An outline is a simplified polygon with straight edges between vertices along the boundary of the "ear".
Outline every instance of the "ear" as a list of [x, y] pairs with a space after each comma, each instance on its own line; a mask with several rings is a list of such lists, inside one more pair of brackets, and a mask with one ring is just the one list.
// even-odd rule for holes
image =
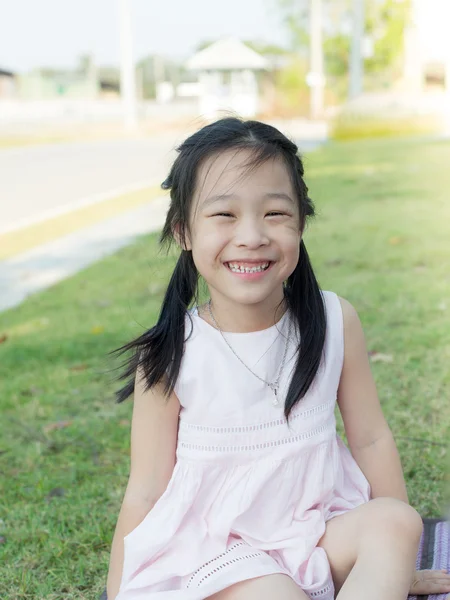
[[192, 247], [189, 236], [186, 231], [184, 238], [185, 236], [184, 242], [182, 239], [180, 232], [180, 227], [178, 223], [174, 228], [173, 231], [173, 236], [178, 246], [183, 250], [189, 251], [193, 248]]

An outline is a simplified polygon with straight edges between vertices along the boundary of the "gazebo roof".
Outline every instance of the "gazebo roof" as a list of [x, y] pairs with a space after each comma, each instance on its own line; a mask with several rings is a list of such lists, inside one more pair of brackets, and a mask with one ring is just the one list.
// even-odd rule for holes
[[187, 68], [191, 70], [201, 71], [208, 70], [223, 70], [246, 69], [257, 70], [267, 68], [268, 64], [265, 58], [253, 50], [236, 38], [225, 38], [214, 43], [199, 52], [190, 58], [187, 63]]

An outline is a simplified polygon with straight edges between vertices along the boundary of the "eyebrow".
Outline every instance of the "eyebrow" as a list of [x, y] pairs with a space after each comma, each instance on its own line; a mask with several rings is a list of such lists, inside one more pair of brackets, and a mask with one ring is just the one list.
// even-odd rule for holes
[[272, 199], [283, 199], [288, 201], [294, 204], [294, 200], [287, 194], [282, 192], [272, 192], [265, 194], [265, 198]]
[[[207, 198], [203, 203], [203, 207], [209, 206], [209, 205], [219, 201], [229, 200], [235, 198], [237, 198], [236, 194], [217, 194], [219, 195], [214, 195]], [[294, 204], [295, 204], [292, 198], [288, 194], [281, 192], [269, 192], [263, 195], [263, 199], [279, 199], [286, 200]]]

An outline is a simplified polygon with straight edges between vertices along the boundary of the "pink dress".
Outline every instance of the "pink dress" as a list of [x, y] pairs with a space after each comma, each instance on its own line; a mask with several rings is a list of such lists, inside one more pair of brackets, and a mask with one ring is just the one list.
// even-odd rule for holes
[[[273, 391], [246, 369], [231, 351], [218, 331], [199, 317], [195, 308], [187, 318], [186, 332], [191, 334], [186, 344], [180, 375], [175, 389], [181, 405], [175, 468], [166, 490], [145, 518], [125, 539], [124, 569], [118, 600], [202, 600], [240, 581], [277, 573], [289, 575], [310, 598], [334, 600], [334, 589], [326, 552], [316, 545], [324, 533], [326, 521], [370, 500], [370, 485], [336, 431], [335, 411], [337, 390], [343, 362], [343, 320], [339, 298], [333, 292], [323, 292], [327, 315], [326, 350], [317, 376], [306, 396], [293, 408], [289, 428], [283, 415], [283, 403], [295, 362], [295, 347], [299, 337], [293, 329], [280, 385], [280, 406], [273, 406]], [[275, 381], [284, 350], [290, 315], [286, 313], [272, 328], [256, 332], [224, 334], [235, 351], [250, 368], [268, 381]]]

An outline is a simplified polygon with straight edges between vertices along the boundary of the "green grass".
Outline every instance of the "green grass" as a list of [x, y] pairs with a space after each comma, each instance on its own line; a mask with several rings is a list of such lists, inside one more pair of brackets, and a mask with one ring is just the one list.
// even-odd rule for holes
[[330, 121], [330, 134], [331, 138], [337, 141], [344, 141], [361, 139], [366, 138], [387, 137], [410, 136], [426, 135], [436, 133], [442, 130], [444, 125], [442, 118], [432, 115], [389, 115], [383, 114], [375, 115], [353, 114], [349, 111], [345, 111]]
[[[0, 366], [0, 537], [1, 600], [26, 600], [95, 599], [104, 586], [111, 540], [127, 477], [131, 402], [118, 406], [113, 399], [114, 384], [107, 352], [149, 327], [155, 320], [173, 259], [157, 253], [156, 236], [146, 236], [130, 247], [45, 292], [29, 298], [23, 305], [0, 315]], [[305, 158], [307, 181], [319, 215], [308, 229], [306, 242], [322, 287], [349, 299], [360, 312], [370, 351], [392, 356], [392, 362], [373, 362], [373, 370], [384, 412], [397, 440], [406, 477], [410, 502], [424, 516], [440, 516], [449, 499], [445, 474], [450, 472], [448, 456], [450, 369], [450, 199], [450, 143], [426, 140], [382, 140], [333, 144]], [[339, 433], [343, 427], [337, 411]]]

